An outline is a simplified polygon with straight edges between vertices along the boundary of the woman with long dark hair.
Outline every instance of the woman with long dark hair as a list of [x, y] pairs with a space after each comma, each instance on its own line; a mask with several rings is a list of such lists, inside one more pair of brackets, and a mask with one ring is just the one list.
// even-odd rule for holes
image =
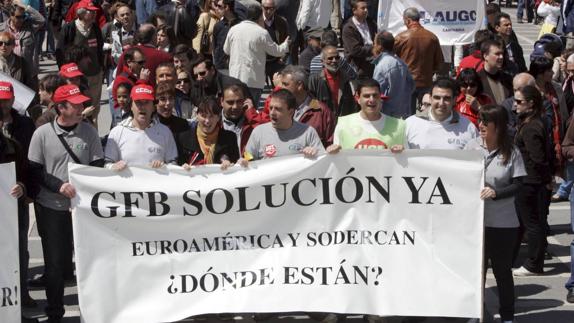
[[521, 178], [526, 175], [524, 163], [520, 152], [513, 144], [507, 130], [508, 115], [504, 107], [496, 105], [484, 105], [478, 113], [478, 125], [480, 137], [471, 141], [466, 145], [465, 149], [480, 151], [485, 159], [485, 187], [481, 192], [480, 196], [484, 201], [484, 223], [485, 227], [484, 244], [485, 268], [489, 260], [496, 280], [499, 293], [499, 313], [503, 322], [512, 321], [514, 316], [514, 283], [512, 274], [513, 254], [518, 241], [519, 227], [519, 222], [514, 203], [515, 197], [521, 186]]
[[480, 78], [474, 69], [468, 68], [461, 71], [456, 80], [458, 86], [460, 90], [459, 96], [456, 98], [455, 110], [468, 119], [476, 126], [478, 127], [478, 114], [481, 106], [495, 103], [493, 99], [487, 94], [483, 92], [483, 87]]
[[540, 91], [534, 86], [525, 86], [514, 93], [514, 107], [518, 115], [517, 133], [515, 137], [515, 143], [522, 154], [527, 174], [523, 180], [523, 184], [516, 197], [516, 208], [528, 239], [528, 257], [522, 266], [514, 271], [514, 276], [527, 276], [543, 274], [544, 255], [547, 244], [545, 223], [542, 208], [543, 191], [551, 181], [550, 158], [550, 143], [543, 119], [543, 101]]

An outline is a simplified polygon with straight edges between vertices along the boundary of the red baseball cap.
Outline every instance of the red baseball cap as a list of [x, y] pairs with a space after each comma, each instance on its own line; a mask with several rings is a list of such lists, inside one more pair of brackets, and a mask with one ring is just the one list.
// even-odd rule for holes
[[147, 100], [154, 101], [155, 99], [154, 94], [154, 90], [152, 86], [145, 84], [137, 84], [132, 88], [131, 93], [131, 99], [135, 101], [142, 100]]
[[60, 69], [60, 70], [59, 74], [63, 77], [67, 78], [71, 78], [85, 75], [79, 70], [79, 68], [76, 63], [70, 63], [63, 65]]
[[78, 5], [77, 8], [78, 9], [84, 8], [91, 11], [97, 11], [99, 8], [94, 5], [90, 0], [81, 0]]
[[53, 100], [55, 103], [59, 103], [67, 101], [73, 104], [81, 104], [85, 102], [90, 100], [90, 98], [82, 94], [78, 86], [72, 84], [69, 84], [58, 87], [53, 95]]
[[14, 97], [14, 92], [12, 84], [9, 82], [0, 81], [0, 99], [13, 99]]

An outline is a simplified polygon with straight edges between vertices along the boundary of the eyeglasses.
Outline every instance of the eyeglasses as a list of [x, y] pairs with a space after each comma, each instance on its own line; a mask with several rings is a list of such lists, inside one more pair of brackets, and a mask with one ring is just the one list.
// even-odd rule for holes
[[337, 56], [326, 57], [325, 59], [328, 61], [332, 61], [333, 60], [338, 61], [342, 58], [341, 57], [337, 55]]
[[180, 82], [181, 84], [190, 83], [190, 80], [186, 78], [182, 79], [178, 79], [177, 81], [178, 85]]
[[200, 76], [202, 77], [206, 76], [206, 75], [208, 71], [200, 71], [202, 72], [194, 73], [193, 76], [196, 77]]
[[13, 46], [14, 44], [14, 43], [10, 41], [6, 42], [4, 41], [0, 41], [0, 47], [5, 46]]

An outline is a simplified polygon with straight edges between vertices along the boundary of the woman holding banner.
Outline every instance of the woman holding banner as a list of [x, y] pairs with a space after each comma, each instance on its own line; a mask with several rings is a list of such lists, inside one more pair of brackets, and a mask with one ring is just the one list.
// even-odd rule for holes
[[178, 134], [178, 139], [180, 155], [178, 159], [178, 164], [182, 165], [185, 169], [190, 169], [193, 165], [216, 164], [221, 164], [221, 168], [225, 169], [234, 163], [239, 159], [239, 152], [236, 137], [234, 133], [223, 129], [221, 122], [221, 116], [222, 108], [215, 97], [206, 97], [199, 104], [196, 117], [197, 121], [193, 122], [189, 130]]
[[484, 222], [485, 228], [484, 239], [484, 274], [489, 260], [496, 280], [499, 293], [499, 311], [502, 322], [512, 322], [514, 315], [514, 283], [512, 273], [513, 255], [515, 247], [518, 241], [519, 222], [514, 203], [514, 198], [521, 186], [521, 178], [526, 175], [525, 167], [520, 151], [513, 145], [510, 137], [507, 132], [508, 115], [503, 107], [495, 105], [484, 105], [478, 113], [478, 127], [480, 136], [467, 144], [465, 149], [480, 151], [485, 159], [485, 186], [480, 194], [480, 198], [484, 200]]

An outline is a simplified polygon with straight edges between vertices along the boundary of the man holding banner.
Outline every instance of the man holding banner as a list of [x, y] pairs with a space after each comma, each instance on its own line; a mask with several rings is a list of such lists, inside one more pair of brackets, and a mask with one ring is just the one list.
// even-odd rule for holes
[[49, 323], [59, 323], [64, 314], [63, 298], [64, 294], [64, 271], [67, 266], [71, 266], [72, 260], [72, 226], [70, 208], [70, 200], [75, 197], [76, 191], [73, 185], [68, 182], [68, 163], [74, 163], [102, 167], [104, 163], [102, 146], [96, 129], [90, 125], [82, 121], [83, 103], [90, 99], [82, 94], [76, 85], [62, 85], [55, 92], [53, 98], [58, 116], [54, 122], [42, 126], [33, 134], [28, 155], [31, 177], [34, 182], [40, 185], [40, 190], [36, 200], [36, 212], [38, 212], [37, 223], [45, 256], [46, 293], [48, 304], [46, 308]]
[[[28, 204], [26, 200], [28, 196], [32, 196], [34, 190], [27, 175], [28, 171], [28, 162], [27, 158], [30, 141], [35, 128], [32, 120], [28, 117], [22, 116], [12, 107], [14, 103], [14, 91], [12, 85], [7, 82], [0, 82], [0, 130], [0, 163], [15, 162], [17, 183], [10, 189], [10, 195], [17, 200], [18, 235], [19, 267], [20, 288], [19, 292], [19, 304], [24, 307], [36, 307], [36, 302], [30, 297], [27, 286], [28, 261], [29, 257], [28, 250], [28, 239], [29, 219]], [[37, 322], [34, 320], [22, 317], [22, 322]], [[16, 214], [7, 213], [6, 216], [16, 216]], [[4, 209], [4, 204], [0, 203]], [[7, 303], [3, 300], [3, 304]]]
[[407, 130], [407, 139], [409, 148], [414, 149], [445, 149], [462, 150], [468, 142], [478, 136], [478, 132], [474, 124], [453, 110], [454, 100], [456, 92], [455, 85], [453, 81], [449, 79], [439, 79], [433, 85], [431, 96], [431, 107], [422, 115], [413, 115], [406, 120]]
[[27, 155], [31, 138], [35, 128], [32, 120], [28, 117], [20, 115], [13, 107], [14, 101], [14, 90], [11, 83], [5, 82], [0, 82], [0, 127], [5, 138], [6, 148], [4, 152], [6, 161], [12, 161], [16, 162], [17, 177], [18, 182], [13, 193], [18, 193], [15, 197], [19, 198], [18, 207], [19, 227], [21, 278], [22, 291], [21, 300], [23, 305], [35, 306], [35, 302], [30, 297], [26, 288], [26, 283], [28, 266], [27, 239], [28, 228], [29, 224], [28, 205], [25, 200], [28, 192], [33, 190], [27, 177], [28, 164]]
[[238, 160], [240, 164], [246, 167], [249, 160], [257, 160], [301, 153], [310, 158], [315, 156], [319, 153], [324, 152], [324, 148], [317, 132], [313, 127], [304, 124], [293, 120], [297, 105], [295, 97], [289, 90], [281, 89], [270, 94], [269, 116], [271, 121], [261, 125], [254, 129], [245, 148], [245, 158]]

